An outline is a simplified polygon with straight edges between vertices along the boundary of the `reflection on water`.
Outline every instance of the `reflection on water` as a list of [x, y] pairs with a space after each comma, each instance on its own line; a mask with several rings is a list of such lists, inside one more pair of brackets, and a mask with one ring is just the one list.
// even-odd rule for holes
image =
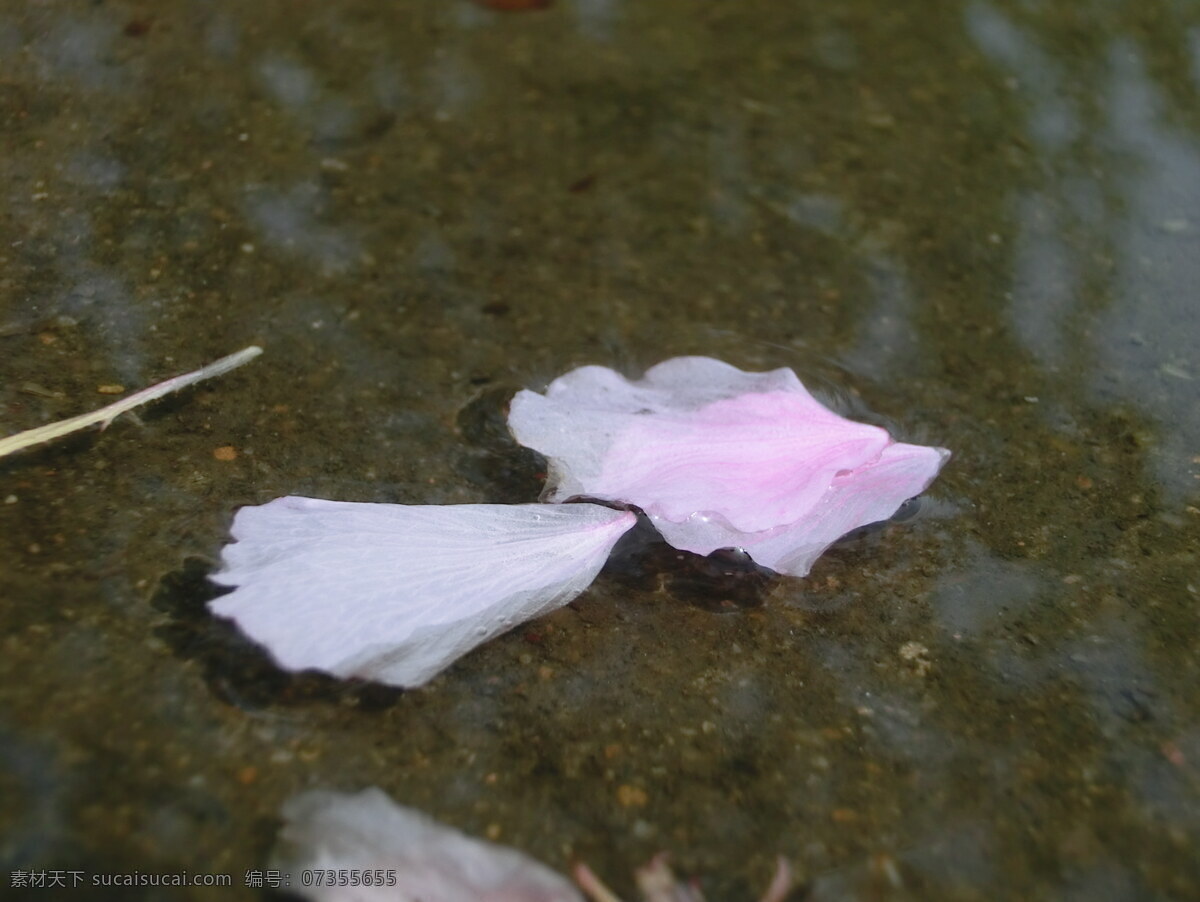
[[[168, 3], [139, 18], [112, 4], [0, 10], [0, 429], [7, 433], [100, 405], [99, 385], [141, 385], [254, 342], [268, 350], [257, 366], [92, 435], [0, 464], [1, 759], [8, 762], [0, 857], [8, 866], [240, 873], [263, 865], [279, 803], [302, 788], [383, 786], [397, 800], [561, 866], [575, 856], [614, 876], [663, 848], [716, 899], [748, 897], [782, 852], [795, 862], [814, 899], [1189, 898], [1200, 894], [1193, 849], [1200, 838], [1200, 717], [1196, 561], [1200, 431], [1195, 239], [1200, 222], [1200, 9], [1188, 4], [953, 2], [914, 13], [883, 4], [562, 0], [539, 12], [498, 13], [471, 2], [383, 5], [354, 0], [298, 14], [293, 3]], [[290, 493], [409, 503], [533, 500], [541, 462], [514, 452], [502, 426], [507, 397], [587, 362], [637, 372], [682, 353], [711, 354], [748, 369], [790, 366], [842, 407], [956, 453], [916, 519], [838, 545], [800, 582], [747, 571], [725, 583], [643, 534], [577, 603], [480, 649], [424, 691], [402, 694], [283, 674], [192, 605], [236, 507]]]
[[995, 6], [978, 2], [967, 7], [968, 30], [984, 50], [1012, 73], [1010, 82], [1028, 107], [1026, 131], [1044, 150], [1045, 170], [1039, 190], [1020, 198], [1016, 264], [1009, 309], [1022, 342], [1056, 377], [1074, 380], [1087, 373], [1090, 390], [1105, 403], [1117, 397], [1152, 416], [1161, 435], [1151, 455], [1158, 483], [1178, 502], [1196, 488], [1188, 464], [1200, 439], [1200, 422], [1185, 413], [1195, 392], [1194, 348], [1200, 336], [1195, 303], [1188, 289], [1200, 274], [1187, 240], [1200, 224], [1200, 150], [1195, 132], [1176, 125], [1169, 101], [1150, 80], [1142, 48], [1119, 33], [1089, 50], [1095, 93], [1080, 93], [1060, 64], [1038, 45], [1038, 33], [1021, 29]]
[[1111, 53], [1109, 141], [1132, 161], [1115, 180], [1125, 201], [1125, 216], [1113, 245], [1120, 249], [1117, 261], [1118, 302], [1099, 319], [1096, 342], [1103, 357], [1095, 368], [1094, 389], [1102, 399], [1116, 393], [1130, 403], [1148, 411], [1161, 427], [1162, 441], [1153, 454], [1157, 479], [1176, 501], [1196, 492], [1194, 457], [1200, 444], [1200, 422], [1193, 412], [1200, 374], [1196, 349], [1200, 342], [1197, 304], [1192, 288], [1200, 278], [1200, 260], [1192, 250], [1200, 231], [1200, 147], [1195, 136], [1169, 124], [1168, 112], [1146, 77], [1145, 66], [1134, 46], [1118, 42]]
[[991, 556], [984, 549], [968, 546], [965, 567], [948, 569], [940, 575], [934, 597], [934, 605], [943, 628], [955, 638], [978, 637], [1009, 622], [1018, 621], [1026, 613], [1043, 586], [1036, 567], [1028, 562], [1006, 561]]
[[580, 0], [571, 5], [574, 18], [581, 33], [592, 40], [605, 41], [612, 39], [617, 19], [620, 13], [621, 4], [616, 0]]
[[[337, 274], [353, 266], [359, 250], [357, 242], [342, 228], [325, 225], [319, 221], [324, 215], [324, 193], [319, 186], [310, 183], [297, 185], [286, 191], [263, 189], [249, 191], [246, 204], [249, 217], [258, 228], [264, 241], [298, 257], [324, 274]], [[242, 248], [247, 252], [253, 252], [253, 244]]]
[[870, 292], [871, 307], [860, 319], [860, 333], [856, 342], [841, 356], [851, 370], [877, 380], [908, 371], [919, 364], [920, 344], [914, 321], [915, 304], [911, 288], [901, 267], [880, 250], [863, 260], [862, 267]]

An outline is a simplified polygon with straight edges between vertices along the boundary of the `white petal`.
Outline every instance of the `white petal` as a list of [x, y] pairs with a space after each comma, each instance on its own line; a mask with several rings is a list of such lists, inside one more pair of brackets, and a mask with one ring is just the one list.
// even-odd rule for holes
[[[413, 809], [397, 805], [381, 789], [371, 788], [354, 795], [315, 790], [292, 798], [283, 807], [284, 824], [273, 866], [292, 875], [291, 890], [317, 902], [583, 902], [579, 892], [562, 876], [516, 850], [474, 839], [446, 826]], [[307, 871], [344, 869], [361, 875], [382, 870], [385, 879], [394, 874], [393, 886], [302, 887], [299, 875]]]
[[590, 504], [417, 506], [356, 503], [288, 497], [238, 511], [231, 531], [237, 542], [222, 549], [223, 568], [211, 578], [236, 590], [209, 603], [215, 614], [234, 619], [245, 633], [268, 649], [280, 665], [291, 670], [314, 668], [343, 677], [361, 677], [408, 688], [422, 684], [478, 645], [520, 623], [566, 604], [587, 587], [601, 568], [615, 542], [637, 520], [633, 514]]

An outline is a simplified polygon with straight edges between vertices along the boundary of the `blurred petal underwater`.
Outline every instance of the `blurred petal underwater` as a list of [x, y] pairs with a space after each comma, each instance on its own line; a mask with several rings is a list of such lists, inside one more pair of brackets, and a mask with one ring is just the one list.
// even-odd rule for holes
[[[284, 821], [270, 867], [283, 873], [315, 876], [318, 880], [292, 886], [291, 892], [314, 902], [584, 902], [584, 898], [566, 878], [519, 851], [474, 838], [438, 822], [418, 810], [396, 804], [382, 789], [372, 787], [355, 794], [321, 790], [303, 792], [284, 803], [281, 814]], [[678, 882], [664, 853], [636, 872], [636, 881], [644, 902], [705, 902], [694, 882]], [[574, 877], [592, 902], [620, 902], [619, 898], [583, 863], [576, 864]], [[780, 856], [773, 879], [759, 902], [785, 902], [795, 884], [790, 864]], [[333, 875], [357, 875], [359, 885], [336, 885]]]
[[636, 522], [636, 515], [591, 504], [553, 505], [478, 505], [419, 506], [341, 502], [290, 496], [237, 511], [231, 533], [237, 541], [222, 550], [223, 568], [211, 577], [216, 583], [237, 588], [209, 603], [214, 614], [233, 619], [249, 637], [265, 647], [286, 670], [317, 669], [342, 677], [360, 677], [402, 687], [418, 687], [472, 649], [524, 621], [565, 605], [591, 584], [618, 539]]
[[371, 788], [355, 794], [313, 790], [292, 798], [282, 807], [284, 823], [274, 863], [281, 871], [293, 874], [324, 871], [349, 871], [383, 878], [382, 886], [293, 886], [291, 891], [315, 902], [583, 902], [583, 898], [567, 879], [519, 851], [473, 838], [437, 822], [418, 811], [398, 805], [381, 789]]
[[643, 510], [671, 545], [703, 555], [724, 547], [743, 548], [761, 565], [795, 576], [805, 576], [818, 556], [839, 537], [858, 527], [889, 518], [908, 499], [924, 491], [950, 455], [945, 449], [895, 443], [882, 428], [849, 421], [815, 401], [790, 368], [750, 374], [710, 357], [679, 357], [656, 365], [635, 383], [602, 366], [581, 367], [552, 382], [543, 395], [521, 390], [511, 402], [509, 425], [517, 441], [549, 457], [551, 473], [546, 500], [557, 501], [580, 495], [635, 505]]

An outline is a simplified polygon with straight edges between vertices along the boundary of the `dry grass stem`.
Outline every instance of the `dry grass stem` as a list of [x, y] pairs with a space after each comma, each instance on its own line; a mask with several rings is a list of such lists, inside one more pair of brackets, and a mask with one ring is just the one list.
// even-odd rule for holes
[[204, 380], [219, 376], [257, 357], [263, 350], [257, 346], [250, 346], [202, 368], [170, 379], [134, 393], [112, 404], [91, 412], [31, 429], [0, 439], [0, 457], [71, 434], [96, 424], [100, 424], [102, 431], [118, 416], [171, 393]]

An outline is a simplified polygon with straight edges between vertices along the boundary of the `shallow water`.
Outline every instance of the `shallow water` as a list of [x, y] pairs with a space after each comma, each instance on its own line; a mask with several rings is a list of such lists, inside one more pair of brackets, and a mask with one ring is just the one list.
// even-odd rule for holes
[[[256, 342], [267, 349], [258, 362], [126, 422], [0, 462], [0, 858], [6, 870], [232, 874], [234, 889], [76, 890], [63, 898], [254, 899], [243, 874], [266, 866], [281, 801], [303, 788], [375, 786], [462, 829], [525, 849], [559, 870], [578, 857], [627, 894], [633, 866], [663, 848], [717, 900], [752, 898], [783, 853], [810, 885], [809, 899], [1179, 899], [1200, 897], [1200, 656], [1197, 651], [1200, 430], [1196, 241], [1200, 231], [1200, 6], [1179, 2], [939, 2], [914, 13], [878, 2], [693, 4], [669, 0], [561, 0], [542, 12], [496, 14], [471, 3], [282, 3], [22, 3], [0, 1], [0, 433], [100, 407], [99, 386], [141, 387]], [[501, 425], [507, 397], [587, 362], [631, 373], [682, 353], [710, 354], [751, 370], [784, 365], [910, 440], [945, 445], [956, 453], [913, 519], [834, 549], [804, 581], [730, 580], [716, 593], [701, 565], [634, 541], [579, 601], [474, 653], [425, 689], [407, 693], [286, 674], [204, 611], [206, 579], [236, 507], [286, 494], [421, 503], [534, 500], [538, 462], [514, 450]]]

